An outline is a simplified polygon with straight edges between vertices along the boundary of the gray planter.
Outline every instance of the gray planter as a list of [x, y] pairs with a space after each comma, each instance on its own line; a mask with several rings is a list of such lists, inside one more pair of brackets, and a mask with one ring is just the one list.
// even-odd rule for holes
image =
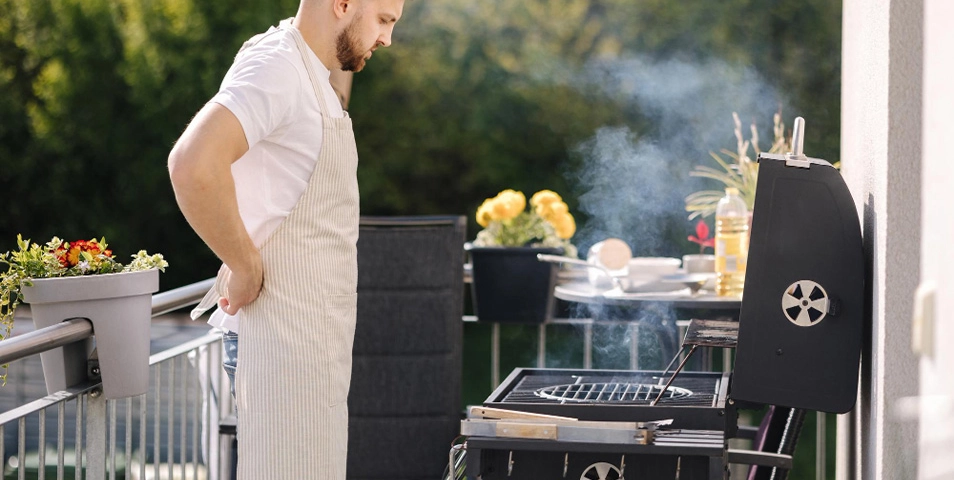
[[42, 353], [41, 358], [47, 389], [50, 394], [87, 381], [87, 362], [95, 342], [105, 397], [111, 399], [140, 395], [147, 392], [149, 383], [149, 355], [151, 312], [151, 294], [159, 289], [159, 270], [32, 280], [33, 286], [24, 286], [22, 290], [25, 302], [30, 304], [34, 325], [38, 329], [50, 326], [72, 318], [87, 318], [93, 325], [94, 338]]

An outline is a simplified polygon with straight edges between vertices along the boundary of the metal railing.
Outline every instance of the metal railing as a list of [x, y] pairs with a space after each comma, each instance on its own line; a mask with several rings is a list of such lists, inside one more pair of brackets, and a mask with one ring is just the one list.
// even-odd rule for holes
[[[141, 396], [116, 400], [106, 400], [100, 382], [92, 382], [52, 394], [0, 414], [0, 458], [6, 459], [8, 429], [16, 428], [16, 454], [4, 468], [4, 475], [16, 473], [16, 478], [135, 479], [192, 479], [217, 478], [217, 471], [228, 467], [227, 446], [221, 444], [218, 428], [218, 419], [232, 409], [231, 396], [217, 394], [228, 390], [226, 380], [220, 373], [221, 335], [210, 333], [150, 357], [151, 390]], [[72, 319], [58, 325], [0, 341], [0, 361], [6, 363], [87, 338], [93, 329], [86, 319]], [[211, 279], [152, 296], [153, 317], [197, 303], [215, 280]]]

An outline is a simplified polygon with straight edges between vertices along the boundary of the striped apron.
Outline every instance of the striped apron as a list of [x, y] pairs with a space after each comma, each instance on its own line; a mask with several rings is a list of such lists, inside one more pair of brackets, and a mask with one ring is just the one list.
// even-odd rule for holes
[[331, 118], [307, 53], [308, 48], [297, 29], [292, 29], [322, 112], [323, 140], [316, 167], [299, 202], [261, 248], [265, 280], [259, 298], [242, 309], [239, 364], [235, 382], [238, 413], [238, 480], [295, 479], [345, 480], [348, 437], [347, 398], [350, 386], [353, 341], [355, 332], [357, 271], [356, 246], [358, 235], [359, 197], [356, 173], [358, 159], [350, 117]]

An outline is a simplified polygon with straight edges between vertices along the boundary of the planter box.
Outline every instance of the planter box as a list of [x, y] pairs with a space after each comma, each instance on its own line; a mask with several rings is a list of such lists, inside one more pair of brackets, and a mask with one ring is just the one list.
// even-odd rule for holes
[[553, 291], [556, 284], [558, 265], [537, 260], [536, 255], [540, 253], [560, 255], [564, 251], [558, 248], [512, 247], [475, 247], [467, 245], [472, 265], [472, 291], [475, 313], [479, 321], [510, 323], [542, 323], [553, 318], [554, 302]]
[[87, 362], [95, 345], [105, 396], [110, 399], [141, 395], [147, 392], [149, 383], [149, 352], [151, 317], [151, 294], [159, 288], [159, 270], [148, 270], [135, 272], [42, 279], [35, 279], [32, 286], [23, 286], [22, 291], [25, 302], [30, 304], [34, 325], [38, 329], [54, 325], [68, 319], [77, 318], [88, 318], [93, 325], [94, 338], [42, 353], [41, 358], [47, 389], [50, 394], [83, 383], [88, 379]]

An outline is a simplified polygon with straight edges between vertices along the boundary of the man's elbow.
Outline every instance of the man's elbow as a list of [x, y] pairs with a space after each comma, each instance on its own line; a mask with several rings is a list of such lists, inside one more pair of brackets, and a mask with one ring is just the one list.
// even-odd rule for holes
[[188, 155], [180, 147], [178, 143], [172, 150], [169, 155], [167, 163], [171, 182], [176, 191], [187, 188], [197, 180], [198, 173], [195, 168], [195, 163], [189, 161]]

